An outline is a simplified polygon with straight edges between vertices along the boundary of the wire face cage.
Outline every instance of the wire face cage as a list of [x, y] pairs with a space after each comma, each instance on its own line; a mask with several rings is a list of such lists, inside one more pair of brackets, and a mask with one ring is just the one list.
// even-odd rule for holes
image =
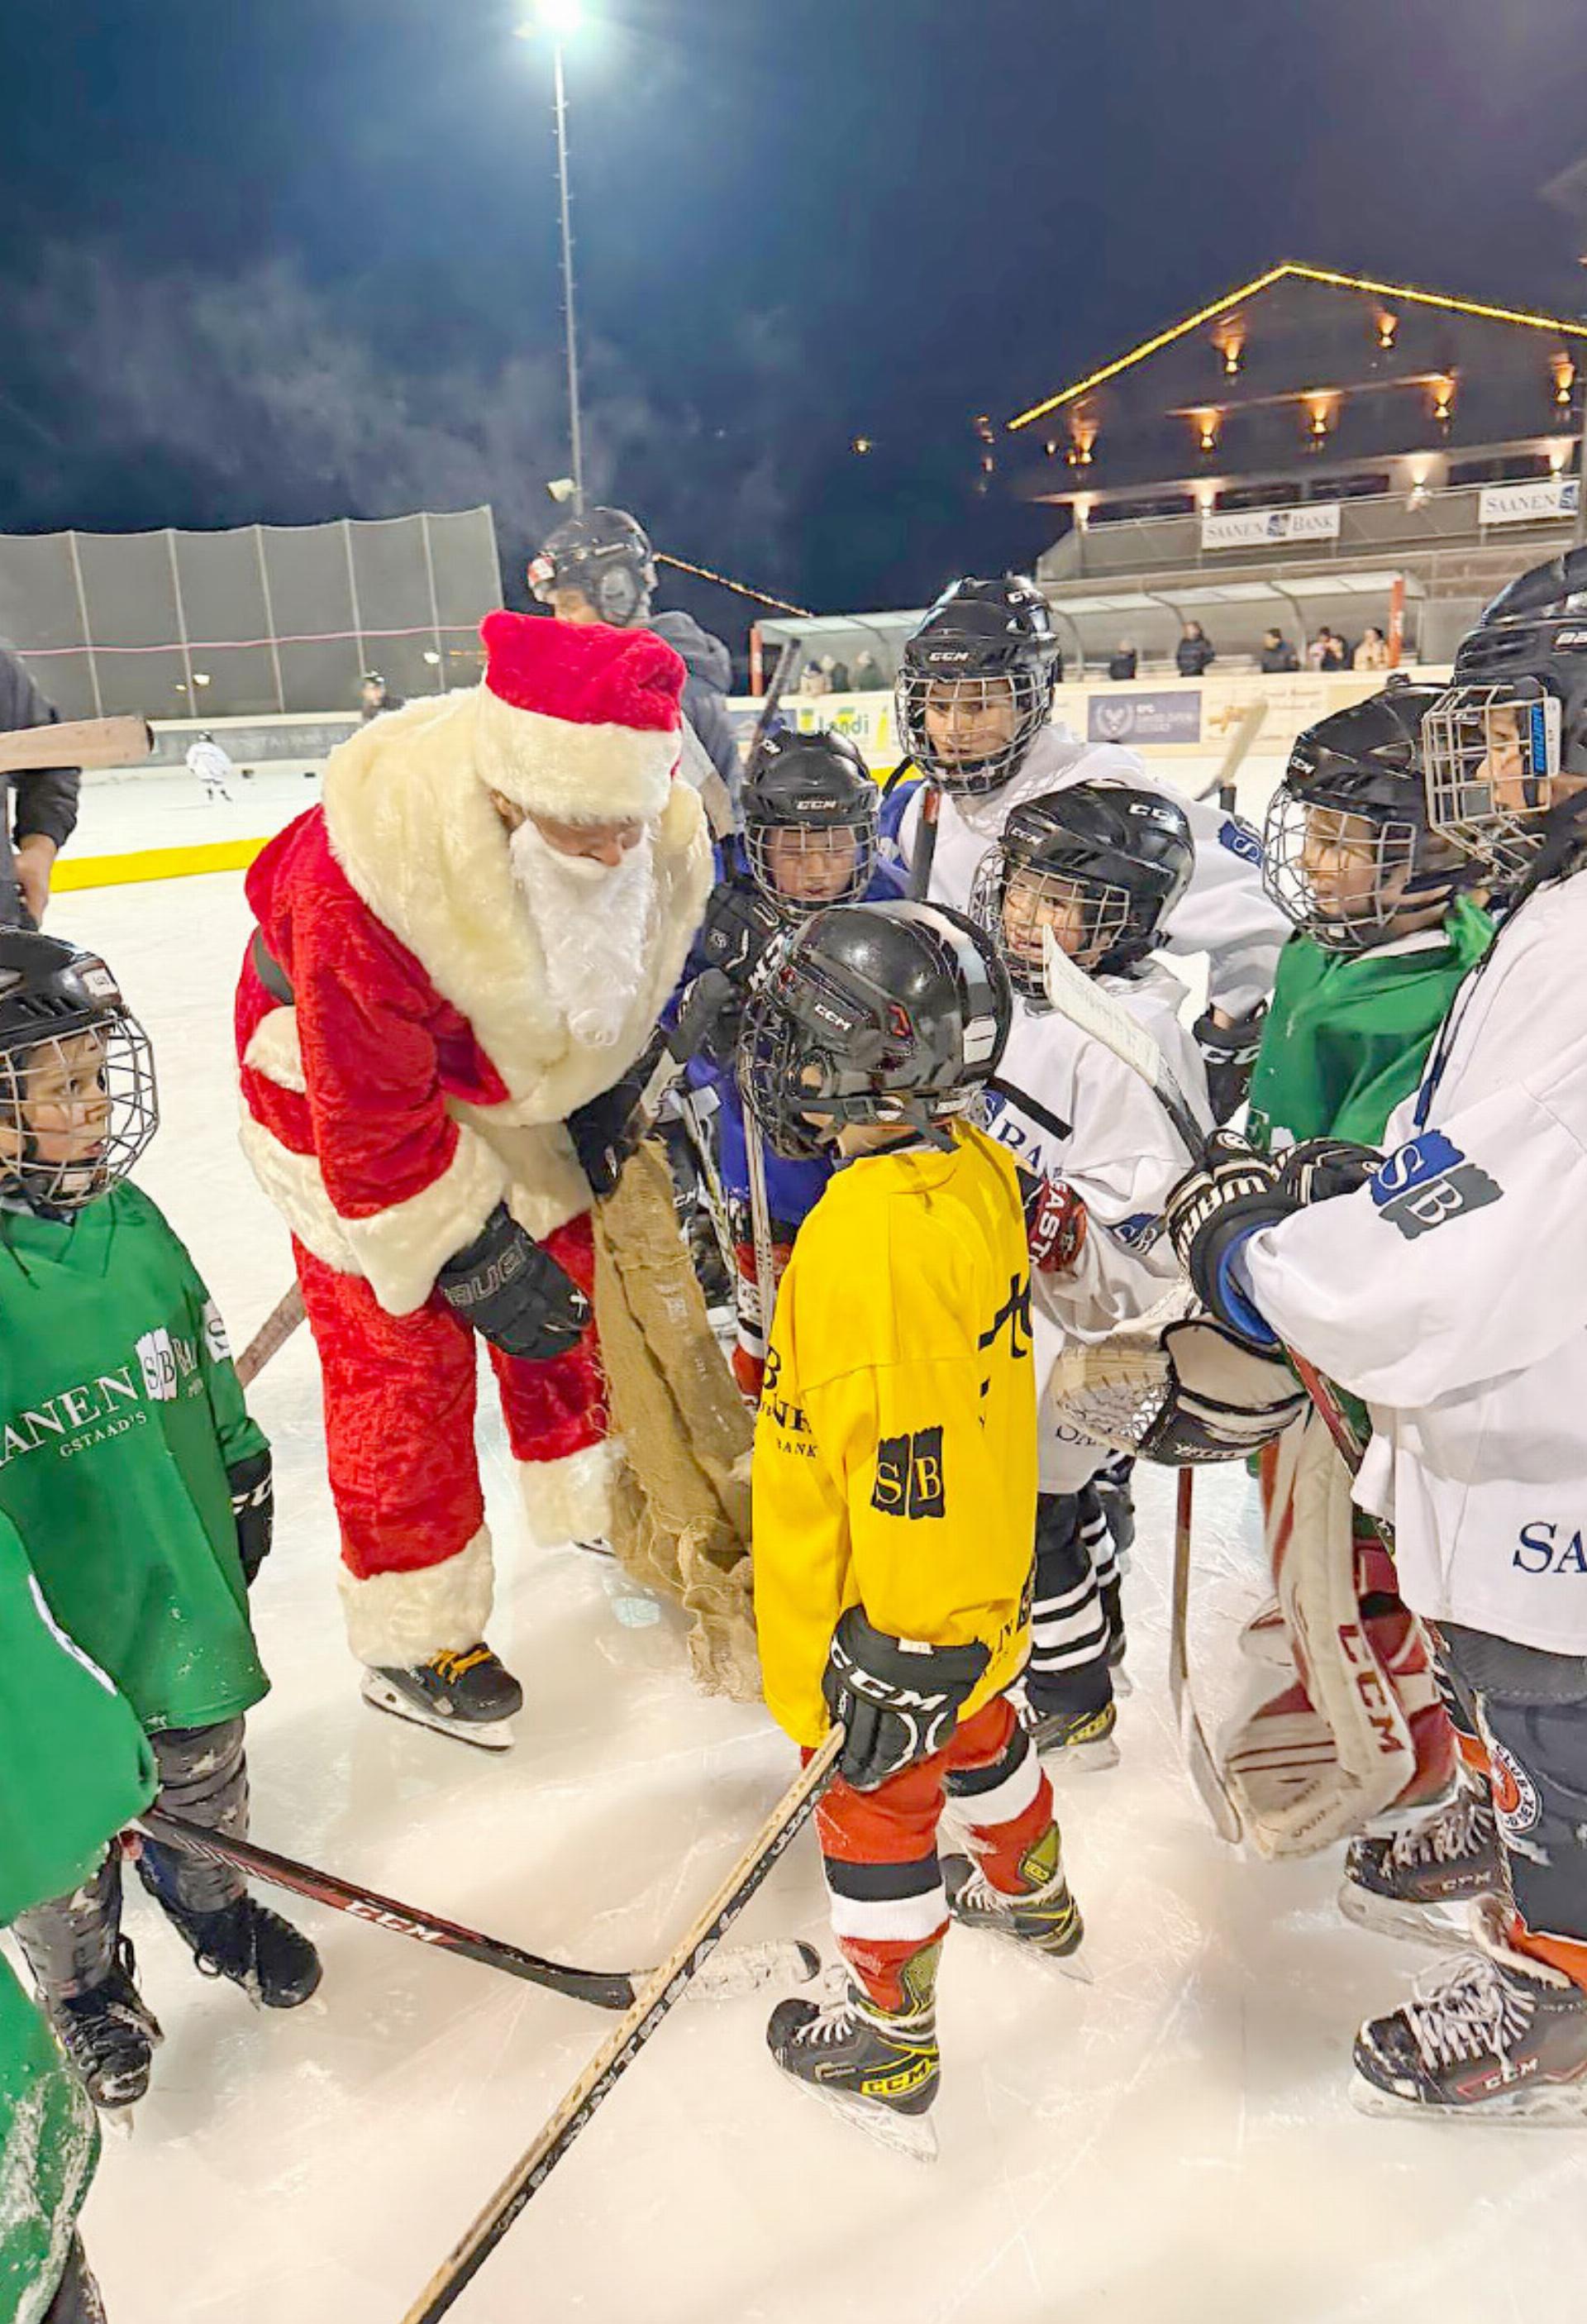
[[746, 816], [744, 835], [746, 861], [758, 887], [785, 918], [799, 918], [828, 905], [862, 901], [868, 890], [875, 865], [877, 817], [819, 824], [784, 823]]
[[1541, 842], [1541, 822], [1554, 802], [1555, 779], [1560, 770], [1561, 705], [1534, 680], [1521, 679], [1453, 687], [1438, 698], [1425, 715], [1422, 732], [1428, 815], [1433, 828], [1464, 853], [1500, 876], [1518, 876]]
[[1409, 893], [1416, 871], [1418, 828], [1409, 820], [1378, 816], [1293, 794], [1281, 786], [1269, 803], [1264, 834], [1264, 887], [1290, 920], [1325, 950], [1360, 952], [1382, 936], [1398, 916], [1433, 899]]
[[1132, 899], [1121, 884], [1046, 871], [1011, 862], [996, 847], [983, 859], [972, 887], [970, 914], [995, 945], [1015, 990], [1028, 1000], [1046, 1004], [1042, 940], [1044, 929], [1051, 928], [1059, 945], [1082, 970], [1096, 969], [1123, 940], [1129, 930]]
[[129, 1015], [119, 1013], [88, 1028], [26, 1041], [0, 1054], [0, 1181], [14, 1189], [31, 1208], [61, 1214], [80, 1210], [128, 1174], [156, 1132], [159, 1114], [152, 1048], [140, 1025]]
[[911, 664], [907, 657], [896, 687], [899, 730], [910, 757], [951, 795], [974, 796], [999, 788], [1020, 765], [1034, 738], [1047, 722], [1051, 705], [1054, 675], [1050, 659], [1016, 665], [996, 674], [956, 676], [940, 669]]

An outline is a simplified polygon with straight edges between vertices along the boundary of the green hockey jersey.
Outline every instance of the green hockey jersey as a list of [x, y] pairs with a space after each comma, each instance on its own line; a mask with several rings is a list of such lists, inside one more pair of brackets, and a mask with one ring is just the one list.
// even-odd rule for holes
[[[109, 1839], [146, 1807], [157, 1786], [153, 1756], [130, 1707], [107, 1677], [56, 1624], [15, 1530], [0, 1517], [0, 1923], [40, 1902], [70, 1892], [97, 1865]], [[0, 1959], [0, 2324], [36, 2324], [53, 2295], [99, 2149], [95, 2108], [63, 2061], [42, 2016], [4, 1960]]]
[[218, 1315], [186, 1250], [152, 1202], [125, 1183], [66, 1223], [8, 1210], [0, 1213], [0, 1508], [20, 1531], [48, 1601], [61, 1628], [110, 1674], [148, 1730], [201, 1726], [241, 1714], [268, 1691], [250, 1629], [226, 1469], [266, 1443], [245, 1410]]
[[1482, 908], [1463, 896], [1457, 898], [1441, 930], [1430, 930], [1362, 954], [1342, 954], [1326, 951], [1304, 934], [1295, 934], [1284, 948], [1250, 1089], [1247, 1135], [1257, 1147], [1277, 1153], [1301, 1140], [1324, 1134], [1376, 1145], [1394, 1108], [1417, 1088], [1432, 1041], [1459, 984], [1491, 943], [1495, 925]]

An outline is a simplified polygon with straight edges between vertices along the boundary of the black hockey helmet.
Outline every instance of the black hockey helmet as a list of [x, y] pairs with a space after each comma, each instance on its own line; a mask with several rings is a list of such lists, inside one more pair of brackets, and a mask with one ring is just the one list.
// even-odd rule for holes
[[915, 762], [953, 796], [992, 792], [1011, 778], [1049, 716], [1057, 669], [1056, 646], [1047, 603], [1031, 581], [1013, 576], [992, 580], [961, 579], [944, 592], [904, 648], [897, 689], [898, 731]]
[[834, 1131], [849, 1123], [898, 1123], [942, 1140], [937, 1126], [967, 1110], [997, 1065], [1010, 1031], [1012, 1003], [1007, 975], [984, 936], [961, 915], [933, 903], [844, 904], [817, 911], [775, 938], [759, 966], [745, 1012], [739, 1054], [739, 1077], [748, 1108], [775, 1152], [789, 1159], [823, 1153]]
[[1472, 877], [1472, 864], [1446, 839], [1429, 829], [1422, 750], [1423, 721], [1443, 689], [1401, 680], [1306, 729], [1296, 738], [1283, 778], [1269, 804], [1264, 836], [1263, 886], [1293, 923], [1325, 949], [1352, 954], [1370, 948], [1412, 916], [1429, 926], [1441, 918], [1456, 890]]
[[1075, 964], [1092, 973], [1123, 973], [1140, 962], [1158, 941], [1162, 923], [1184, 895], [1194, 868], [1195, 850], [1186, 810], [1177, 801], [1154, 788], [1090, 780], [1020, 804], [1010, 815], [998, 842], [982, 860], [973, 888], [970, 912], [999, 949], [1015, 989], [1028, 999], [1046, 1004], [1041, 934], [1051, 926]]
[[799, 733], [783, 730], [767, 737], [752, 773], [746, 777], [741, 798], [746, 860], [757, 885], [784, 917], [799, 918], [817, 908], [863, 899], [874, 868], [881, 800], [878, 787], [855, 743], [835, 732]]
[[42, 1216], [57, 1216], [80, 1210], [127, 1174], [154, 1136], [159, 1116], [152, 1053], [146, 1035], [127, 1010], [114, 975], [97, 956], [35, 930], [0, 927], [0, 1189]]
[[1423, 740], [1428, 812], [1432, 825], [1496, 877], [1512, 880], [1525, 870], [1545, 837], [1544, 818], [1559, 801], [1558, 774], [1587, 777], [1587, 548], [1578, 548], [1519, 576], [1494, 599], [1457, 650], [1451, 685], [1429, 708], [1424, 723]]
[[650, 540], [634, 518], [621, 510], [596, 506], [556, 528], [527, 570], [531, 589], [538, 601], [549, 604], [554, 590], [572, 590], [581, 593], [600, 619], [620, 629], [645, 622], [657, 579]]

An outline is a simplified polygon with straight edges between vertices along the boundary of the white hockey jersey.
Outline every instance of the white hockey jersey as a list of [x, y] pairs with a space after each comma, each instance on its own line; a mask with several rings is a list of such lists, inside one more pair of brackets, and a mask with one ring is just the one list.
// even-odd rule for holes
[[[1016, 999], [1013, 1026], [987, 1102], [987, 1126], [1028, 1171], [1070, 1185], [1085, 1203], [1090, 1223], [1077, 1268], [1069, 1276], [1032, 1273], [1033, 1347], [1040, 1412], [1040, 1487], [1045, 1492], [1075, 1491], [1093, 1474], [1106, 1454], [1091, 1439], [1053, 1420], [1046, 1403], [1050, 1370], [1068, 1340], [1096, 1340], [1151, 1309], [1180, 1279], [1171, 1248], [1156, 1229], [1167, 1194], [1189, 1167], [1189, 1158], [1150, 1090], [1107, 1049], [1059, 1015]], [[1186, 989], [1155, 959], [1135, 976], [1100, 976], [1100, 988], [1125, 1001], [1163, 1049], [1193, 1108], [1212, 1127], [1202, 1060], [1180, 1014]], [[1066, 1130], [1066, 1136], [1019, 1102], [1023, 1092]]]
[[[1089, 779], [1129, 782], [1158, 790], [1186, 808], [1195, 849], [1195, 865], [1188, 890], [1164, 929], [1163, 942], [1169, 952], [1208, 955], [1210, 1001], [1232, 1017], [1242, 1017], [1271, 994], [1279, 954], [1293, 927], [1262, 890], [1260, 845], [1248, 829], [1213, 805], [1192, 800], [1169, 781], [1148, 770], [1139, 754], [1113, 744], [1087, 745], [1061, 722], [1044, 728], [1011, 779], [994, 793], [976, 798], [942, 797], [929, 891], [933, 899], [965, 910], [975, 872], [1016, 805]], [[906, 807], [898, 832], [901, 861], [909, 866], [918, 825], [918, 795]]]
[[1400, 1586], [1411, 1608], [1554, 1653], [1587, 1655], [1587, 874], [1539, 890], [1502, 929], [1486, 963], [1461, 987], [1420, 1093], [1396, 1111], [1384, 1136], [1389, 1160], [1361, 1192], [1298, 1213], [1245, 1244], [1243, 1271], [1263, 1315], [1300, 1351], [1370, 1402], [1374, 1433], [1355, 1493], [1361, 1505], [1392, 1519]]

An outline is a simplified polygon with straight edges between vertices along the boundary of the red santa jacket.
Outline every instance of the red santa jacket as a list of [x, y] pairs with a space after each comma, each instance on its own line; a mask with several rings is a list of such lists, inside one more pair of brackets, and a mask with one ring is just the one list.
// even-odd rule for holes
[[711, 882], [710, 845], [697, 793], [675, 781], [660, 827], [656, 853], [658, 902], [641, 982], [618, 1045], [598, 1050], [577, 1046], [549, 999], [538, 938], [513, 881], [505, 831], [490, 801], [473, 749], [476, 695], [465, 692], [386, 715], [338, 748], [328, 763], [321, 803], [279, 834], [253, 865], [246, 889], [265, 946], [292, 991], [291, 1006], [267, 986], [250, 945], [236, 996], [236, 1029], [245, 1108], [243, 1143], [257, 1176], [297, 1236], [328, 1264], [364, 1277], [390, 1313], [410, 1313], [428, 1298], [439, 1267], [475, 1235], [503, 1196], [529, 1231], [542, 1235], [588, 1206], [591, 1195], [562, 1124], [571, 1111], [610, 1085], [641, 1051], [681, 969]]

